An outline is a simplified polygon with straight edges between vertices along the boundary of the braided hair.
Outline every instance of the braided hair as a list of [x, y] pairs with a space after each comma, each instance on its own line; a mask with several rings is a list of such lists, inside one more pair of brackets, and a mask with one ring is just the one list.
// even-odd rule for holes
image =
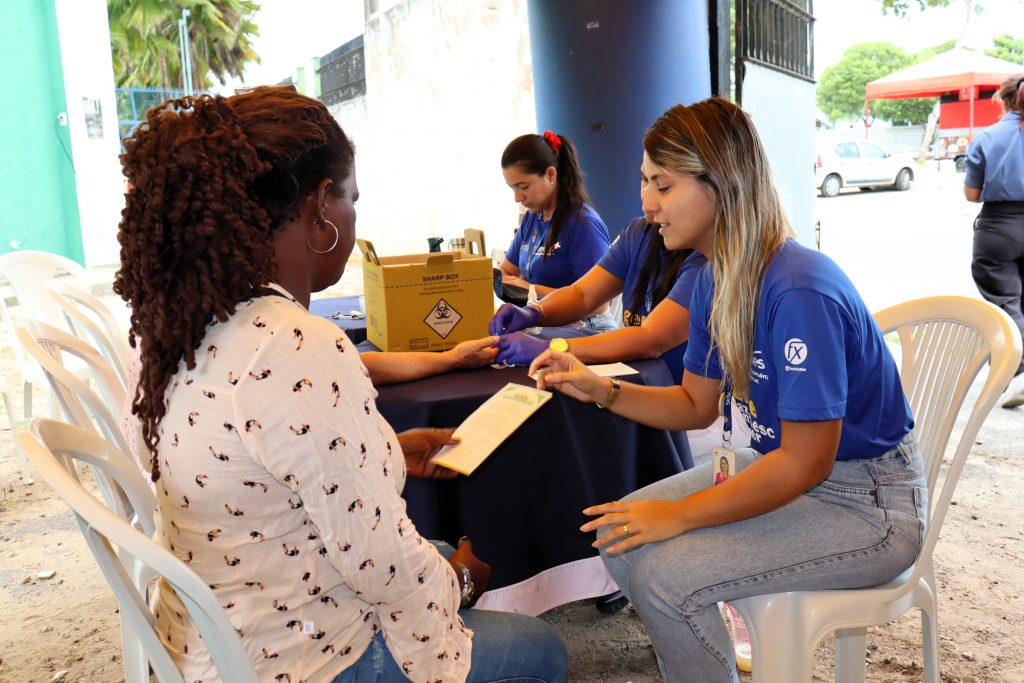
[[323, 103], [295, 92], [291, 86], [257, 87], [228, 98], [206, 95], [170, 100], [149, 110], [143, 123], [125, 140], [121, 163], [129, 185], [119, 230], [121, 266], [114, 278], [114, 291], [131, 305], [130, 345], [140, 344], [141, 369], [131, 408], [141, 421], [144, 442], [152, 454], [152, 479], [159, 480], [158, 450], [161, 420], [166, 413], [165, 393], [182, 360], [190, 371], [208, 325], [226, 321], [240, 302], [258, 295], [262, 286], [274, 278], [276, 269], [271, 236], [284, 224], [297, 218], [299, 201], [328, 177], [335, 181], [330, 191], [339, 192], [343, 181], [351, 174], [354, 161], [353, 146]]
[[506, 146], [501, 158], [501, 167], [519, 166], [525, 173], [542, 176], [550, 166], [557, 170], [556, 203], [546, 241], [544, 258], [553, 251], [561, 230], [571, 212], [576, 211], [579, 218], [583, 204], [593, 204], [584, 186], [584, 175], [574, 146], [568, 138], [559, 134], [549, 132], [544, 135], [528, 134], [517, 137]]

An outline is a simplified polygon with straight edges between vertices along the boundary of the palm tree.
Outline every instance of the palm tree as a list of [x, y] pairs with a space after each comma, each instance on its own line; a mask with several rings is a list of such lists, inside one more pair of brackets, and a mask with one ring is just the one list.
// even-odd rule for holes
[[193, 68], [193, 88], [197, 91], [207, 90], [215, 77], [222, 85], [229, 76], [240, 77], [246, 63], [260, 60], [252, 45], [252, 39], [259, 35], [257, 26], [250, 19], [260, 6], [255, 0], [107, 0], [116, 81], [119, 87], [179, 88], [182, 84], [181, 57], [178, 44], [178, 22], [183, 8], [190, 11], [188, 26]]

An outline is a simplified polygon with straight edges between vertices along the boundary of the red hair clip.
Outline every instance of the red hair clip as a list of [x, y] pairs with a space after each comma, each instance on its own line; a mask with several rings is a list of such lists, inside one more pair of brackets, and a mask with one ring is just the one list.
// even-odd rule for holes
[[546, 130], [543, 135], [544, 139], [556, 154], [559, 152], [562, 142], [558, 135], [550, 130]]

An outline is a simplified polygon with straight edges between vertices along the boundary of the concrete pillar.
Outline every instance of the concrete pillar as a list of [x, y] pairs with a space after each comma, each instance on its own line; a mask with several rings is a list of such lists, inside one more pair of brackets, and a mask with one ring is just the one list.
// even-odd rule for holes
[[538, 130], [550, 129], [569, 137], [577, 147], [587, 179], [587, 189], [613, 236], [640, 213], [639, 180], [643, 134], [647, 127], [670, 106], [679, 103], [688, 104], [711, 96], [711, 88], [707, 4], [701, 0], [529, 0], [528, 11]]

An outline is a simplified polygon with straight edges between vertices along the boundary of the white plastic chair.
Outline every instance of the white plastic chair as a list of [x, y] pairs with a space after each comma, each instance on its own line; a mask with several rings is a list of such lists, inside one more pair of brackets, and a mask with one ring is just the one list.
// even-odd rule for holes
[[153, 528], [137, 529], [102, 504], [84, 488], [73, 473], [72, 458], [86, 462], [102, 472], [112, 487], [136, 509], [156, 507], [153, 494], [123, 452], [93, 433], [48, 418], [37, 418], [18, 426], [15, 437], [40, 476], [57, 494], [74, 514], [88, 545], [119, 603], [123, 633], [128, 632], [140, 643], [158, 680], [162, 682], [183, 683], [183, 679], [155, 629], [155, 619], [147, 604], [145, 586], [132, 573], [135, 563], [147, 567], [175, 590], [188, 610], [223, 680], [242, 683], [257, 683], [257, 677], [236, 632], [207, 584], [186, 565], [152, 539]]
[[[100, 434], [126, 453], [130, 452], [116, 415], [125, 402], [125, 389], [116, 373], [104, 357], [89, 344], [60, 329], [39, 321], [27, 320], [15, 324], [15, 335], [21, 345], [33, 360], [39, 364], [68, 421], [76, 426], [96, 432], [98, 424]], [[77, 359], [89, 370], [99, 389], [101, 395], [97, 395], [85, 382], [66, 368], [65, 354]]]
[[[755, 683], [793, 683], [811, 680], [814, 650], [828, 633], [836, 634], [835, 672], [837, 681], [864, 682], [867, 627], [895, 620], [914, 607], [921, 610], [925, 679], [929, 683], [940, 682], [936, 586], [933, 570], [933, 552], [957, 482], [980, 427], [1017, 368], [1021, 357], [1021, 338], [1018, 329], [1004, 312], [987, 302], [960, 297], [931, 297], [901, 304], [877, 313], [875, 318], [883, 332], [898, 331], [901, 345], [901, 380], [915, 418], [915, 429], [927, 473], [930, 507], [927, 532], [917, 561], [897, 578], [883, 585], [863, 589], [791, 592], [757, 596], [731, 601], [746, 623], [753, 646], [753, 679]], [[957, 416], [978, 373], [989, 364], [983, 388], [974, 401], [940, 489], [936, 490], [936, 481]]]
[[[12, 434], [18, 422], [9, 393], [5, 389], [0, 388], [0, 397]], [[27, 459], [19, 447], [15, 443], [15, 452], [21, 475], [23, 482], [27, 485], [34, 484], [31, 474]], [[7, 387], [5, 377], [0, 372], [0, 387]]]
[[128, 383], [128, 347], [125, 333], [118, 324], [110, 310], [101, 300], [82, 288], [64, 280], [55, 280], [44, 285], [45, 293], [52, 299], [62, 312], [68, 327], [74, 335], [95, 346], [104, 356], [120, 377], [122, 383], [127, 389]]
[[[56, 325], [62, 325], [62, 314], [51, 298], [44, 294], [43, 285], [62, 274], [68, 274], [69, 278], [84, 284], [86, 280], [86, 271], [81, 265], [62, 256], [46, 252], [26, 250], [0, 255], [0, 275], [6, 277], [15, 293], [22, 318], [36, 319]], [[23, 379], [23, 402], [22, 417], [27, 418], [32, 415], [33, 385], [45, 383], [45, 379], [38, 366], [30, 361], [16, 341], [13, 326], [14, 320], [4, 298], [0, 295], [0, 313], [8, 332], [13, 353]], [[12, 429], [17, 419], [11, 409], [9, 396], [4, 396], [3, 401]], [[59, 413], [55, 396], [48, 392], [49, 414], [56, 417]], [[23, 466], [22, 475], [25, 483], [32, 484], [31, 479]], [[85, 376], [83, 367], [79, 366], [72, 369], [81, 377]]]

